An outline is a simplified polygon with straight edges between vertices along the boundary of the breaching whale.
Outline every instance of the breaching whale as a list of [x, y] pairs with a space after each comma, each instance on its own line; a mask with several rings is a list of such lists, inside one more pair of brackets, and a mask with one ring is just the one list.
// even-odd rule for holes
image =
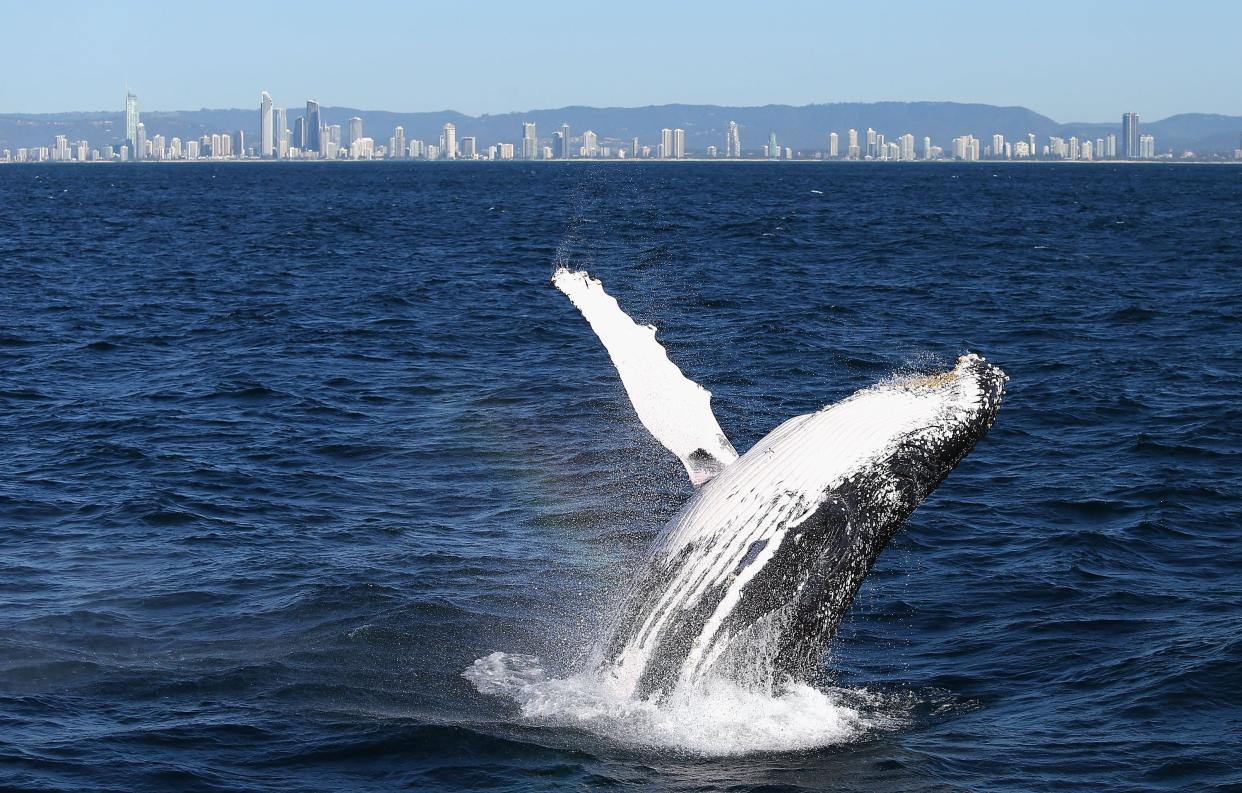
[[739, 683], [809, 679], [869, 569], [902, 522], [990, 429], [1000, 405], [1007, 375], [975, 354], [962, 355], [950, 371], [895, 379], [867, 388], [816, 412], [787, 420], [739, 457], [710, 410], [710, 392], [685, 377], [655, 338], [656, 328], [636, 324], [590, 274], [561, 267], [552, 281], [580, 310], [609, 353], [642, 424], [684, 464], [697, 491], [660, 532], [615, 621], [599, 661], [600, 671], [622, 697], [657, 698], [722, 676]]

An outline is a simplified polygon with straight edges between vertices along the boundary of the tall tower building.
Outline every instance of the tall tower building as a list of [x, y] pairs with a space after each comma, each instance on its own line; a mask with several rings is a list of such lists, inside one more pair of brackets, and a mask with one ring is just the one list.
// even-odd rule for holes
[[828, 157], [835, 158], [839, 157], [839, 137], [837, 132], [831, 132], [828, 137]]
[[1140, 157], [1139, 143], [1140, 139], [1139, 130], [1139, 116], [1135, 113], [1125, 113], [1122, 119], [1122, 149], [1124, 157], [1128, 159], [1136, 159]]
[[738, 125], [735, 121], [730, 121], [728, 125], [728, 130], [726, 148], [726, 157], [731, 158], [740, 158], [741, 154], [740, 133]]
[[[404, 128], [401, 126], [396, 126], [394, 132], [392, 149], [389, 153], [388, 157], [399, 159], [404, 158], [406, 150], [406, 140]], [[353, 130], [353, 121], [351, 118], [351, 135]], [[362, 123], [359, 120], [359, 129]]]
[[560, 140], [560, 146], [559, 157], [563, 159], [568, 159], [571, 157], [570, 146], [570, 125], [567, 123], [562, 123], [560, 130], [561, 137]]
[[273, 112], [273, 145], [275, 157], [285, 157], [287, 153], [289, 131], [287, 125], [287, 117], [285, 108], [276, 108]]
[[772, 131], [769, 136], [768, 153], [768, 159], [780, 159], [780, 150], [777, 139], [776, 133]]
[[536, 126], [534, 122], [522, 122], [522, 158], [528, 160], [536, 159], [538, 151], [537, 141]]
[[303, 116], [296, 119], [293, 130], [293, 136], [292, 145], [300, 150], [304, 152], [306, 148], [307, 137], [306, 132], [306, 118]]
[[263, 91], [261, 95], [260, 110], [260, 155], [265, 158], [272, 158], [275, 147], [275, 138], [273, 132], [274, 113], [273, 100], [269, 92]]
[[356, 116], [349, 119], [347, 145], [352, 147], [354, 143], [363, 137], [363, 124], [361, 118]]
[[125, 142], [130, 148], [131, 156], [137, 157], [137, 126], [139, 122], [139, 116], [137, 100], [137, 96], [127, 89], [125, 101], [125, 124], [126, 134]]
[[457, 150], [455, 126], [450, 122], [444, 124], [442, 132], [443, 144], [442, 158], [452, 160], [457, 159]]
[[661, 156], [664, 158], [671, 158], [673, 155], [673, 143], [672, 130], [668, 128], [662, 128], [660, 132], [660, 138]]
[[135, 151], [135, 159], [140, 160], [145, 159], [146, 151], [146, 134], [145, 125], [141, 122], [137, 122], [135, 129], [134, 147]]
[[319, 104], [313, 100], [307, 100], [304, 130], [305, 138], [304, 149], [318, 153], [322, 153], [321, 138], [321, 121]]
[[685, 133], [684, 129], [678, 128], [673, 130], [672, 135], [672, 157], [678, 159], [685, 158]]

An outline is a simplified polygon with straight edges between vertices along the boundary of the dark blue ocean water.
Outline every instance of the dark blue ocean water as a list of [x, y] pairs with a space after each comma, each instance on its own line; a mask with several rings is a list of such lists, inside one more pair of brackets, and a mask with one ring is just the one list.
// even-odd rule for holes
[[[554, 166], [208, 165], [2, 168], [0, 182], [0, 788], [74, 790], [547, 790], [619, 787], [658, 790], [1219, 790], [1242, 788], [1242, 168], [1173, 166], [559, 165]], [[590, 268], [637, 319], [656, 323], [674, 361], [713, 392], [716, 415], [741, 451], [776, 425], [892, 374], [980, 351], [1013, 377], [994, 430], [916, 513], [878, 562], [826, 659], [839, 695], [867, 716], [849, 737], [807, 750], [714, 755], [581, 717], [543, 718], [474, 688], [461, 672], [492, 651], [539, 656], [551, 675], [570, 675], [582, 661], [653, 534], [691, 492], [680, 467], [639, 426], [602, 346], [548, 279], [557, 261]], [[788, 712], [763, 727], [780, 740]]]

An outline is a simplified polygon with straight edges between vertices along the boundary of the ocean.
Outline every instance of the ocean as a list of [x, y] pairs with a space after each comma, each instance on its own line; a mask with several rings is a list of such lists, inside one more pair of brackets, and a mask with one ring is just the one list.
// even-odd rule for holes
[[[670, 791], [1093, 791], [1242, 790], [1242, 169], [1223, 166], [741, 163], [271, 164], [0, 166], [0, 789], [160, 791], [531, 791], [609, 788]], [[825, 681], [766, 693], [728, 689], [666, 705], [612, 701], [592, 690], [585, 667], [656, 533], [692, 492], [681, 465], [641, 427], [602, 345], [550, 279], [556, 265], [589, 269], [637, 320], [655, 324], [673, 362], [712, 392], [715, 416], [741, 452], [778, 424], [896, 374], [944, 368], [965, 351], [983, 354], [1012, 377], [995, 427], [896, 535], [875, 566], [824, 659]]]

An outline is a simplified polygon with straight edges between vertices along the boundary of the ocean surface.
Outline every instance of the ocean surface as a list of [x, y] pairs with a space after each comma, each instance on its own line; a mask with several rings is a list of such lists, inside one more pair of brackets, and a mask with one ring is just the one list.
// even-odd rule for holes
[[[1168, 165], [529, 164], [202, 164], [171, 166], [0, 166], [0, 789], [120, 791], [663, 790], [1023, 791], [1242, 790], [1242, 168]], [[741, 451], [779, 424], [895, 374], [947, 365], [966, 350], [985, 355], [1012, 376], [995, 428], [902, 529], [876, 565], [824, 660], [829, 683], [766, 694], [731, 689], [666, 706], [608, 701], [582, 669], [655, 533], [692, 491], [681, 468], [639, 425], [602, 345], [549, 279], [556, 264], [589, 268], [638, 320], [656, 324], [674, 362], [713, 392], [716, 417]]]

